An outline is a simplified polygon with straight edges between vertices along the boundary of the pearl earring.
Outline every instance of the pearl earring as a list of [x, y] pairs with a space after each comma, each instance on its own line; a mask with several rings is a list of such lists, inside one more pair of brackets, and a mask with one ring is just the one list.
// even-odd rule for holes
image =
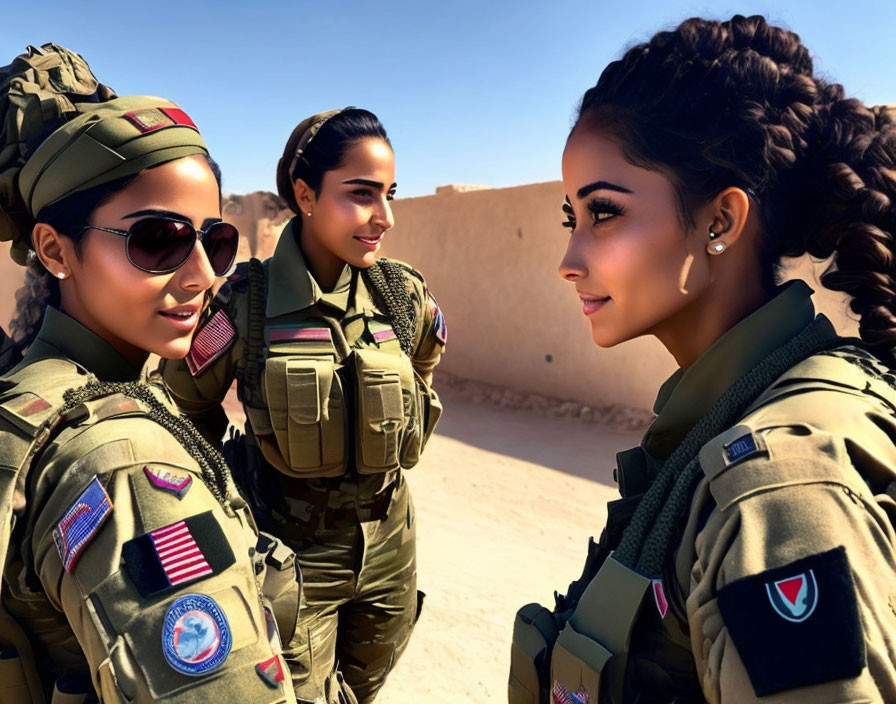
[[309, 217], [311, 217], [313, 212], [309, 211], [305, 214]]
[[721, 241], [716, 242], [712, 242], [708, 244], [706, 249], [709, 254], [713, 255], [717, 255], [722, 253], [726, 249], [726, 244]]
[[61, 280], [66, 278], [66, 273], [61, 271], [56, 274], [57, 278]]

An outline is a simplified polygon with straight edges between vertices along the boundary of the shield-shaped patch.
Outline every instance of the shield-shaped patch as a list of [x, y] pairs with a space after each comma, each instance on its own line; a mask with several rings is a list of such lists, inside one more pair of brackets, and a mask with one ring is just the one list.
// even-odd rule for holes
[[776, 613], [786, 620], [797, 623], [804, 621], [814, 612], [818, 599], [818, 588], [812, 569], [793, 576], [771, 582], [766, 583], [766, 590], [772, 606]]

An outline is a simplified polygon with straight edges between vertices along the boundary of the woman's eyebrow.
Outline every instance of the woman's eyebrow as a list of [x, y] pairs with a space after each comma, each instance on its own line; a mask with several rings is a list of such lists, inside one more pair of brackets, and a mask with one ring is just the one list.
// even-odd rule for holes
[[632, 193], [632, 191], [624, 187], [605, 181], [597, 181], [580, 188], [577, 192], [577, 198], [580, 199], [584, 198], [595, 190], [609, 190], [624, 193]]
[[[341, 182], [345, 185], [363, 185], [374, 188], [379, 189], [384, 189], [384, 183], [372, 180], [361, 178], [355, 178]], [[392, 187], [396, 186], [394, 183]]]
[[122, 216], [122, 219], [150, 216], [172, 218], [193, 224], [192, 219], [182, 214], [172, 211], [153, 209], [147, 209], [145, 210], [141, 210]]

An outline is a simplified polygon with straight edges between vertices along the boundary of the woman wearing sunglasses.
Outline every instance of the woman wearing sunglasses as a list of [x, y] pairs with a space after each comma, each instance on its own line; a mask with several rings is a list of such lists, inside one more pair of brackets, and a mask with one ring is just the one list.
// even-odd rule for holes
[[288, 686], [273, 613], [280, 614], [285, 638], [293, 632], [298, 599], [290, 553], [264, 563], [276, 546], [259, 538], [244, 501], [238, 496], [222, 457], [176, 412], [159, 380], [140, 378], [147, 355], [184, 356], [215, 277], [230, 269], [237, 247], [237, 230], [220, 222], [220, 179], [195, 124], [170, 101], [144, 96], [118, 98], [94, 78], [81, 57], [53, 44], [26, 52], [0, 71], [0, 107], [6, 116], [0, 196], [0, 238], [12, 241], [12, 257], [29, 268], [12, 331], [24, 357], [0, 378], [0, 563], [4, 566], [0, 612], [0, 702], [171, 701], [292, 702], [295, 696]]
[[299, 636], [287, 653], [300, 700], [318, 685], [336, 660], [360, 702], [371, 702], [407, 643], [419, 610], [415, 561], [415, 524], [410, 496], [402, 471], [415, 465], [441, 411], [429, 381], [445, 343], [445, 321], [419, 274], [405, 264], [375, 258], [384, 234], [394, 225], [390, 205], [395, 190], [394, 155], [381, 122], [369, 111], [351, 108], [314, 115], [298, 125], [288, 140], [277, 171], [278, 191], [297, 215], [286, 227], [271, 260], [242, 265], [212, 306], [186, 360], [165, 362], [164, 374], [178, 403], [211, 439], [221, 439], [226, 423], [220, 404], [235, 376], [246, 413], [247, 452], [233, 464], [243, 468], [238, 477], [261, 525], [295, 548], [303, 571], [305, 601]]
[[[895, 702], [896, 694], [896, 382], [893, 372], [896, 340], [896, 110], [867, 107], [813, 72], [812, 58], [796, 34], [768, 24], [764, 18], [736, 16], [727, 22], [692, 19], [626, 51], [585, 94], [561, 160], [570, 240], [559, 274], [573, 286], [598, 346], [609, 347], [642, 335], [656, 335], [681, 367], [661, 388], [655, 405], [658, 415], [638, 447], [619, 454], [616, 474], [622, 498], [609, 504], [607, 524], [583, 571], [552, 613], [533, 603], [520, 611], [515, 628], [510, 683], [511, 702]], [[806, 255], [834, 261], [820, 279], [824, 287], [849, 294], [862, 339], [839, 338], [828, 318], [815, 314], [808, 285], [799, 279], [779, 286], [782, 258]]]

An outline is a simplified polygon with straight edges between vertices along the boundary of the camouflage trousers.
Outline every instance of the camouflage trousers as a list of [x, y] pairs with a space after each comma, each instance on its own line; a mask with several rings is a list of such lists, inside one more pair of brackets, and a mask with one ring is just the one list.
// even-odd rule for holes
[[315, 701], [331, 673], [337, 667], [361, 704], [372, 702], [388, 674], [406, 647], [418, 613], [414, 511], [407, 484], [400, 474], [389, 483], [387, 476], [375, 475], [371, 477], [309, 480], [304, 481], [284, 479], [280, 483], [281, 499], [274, 501], [275, 534], [295, 549], [302, 569], [304, 585], [301, 611], [295, 637], [284, 649], [299, 701]]

